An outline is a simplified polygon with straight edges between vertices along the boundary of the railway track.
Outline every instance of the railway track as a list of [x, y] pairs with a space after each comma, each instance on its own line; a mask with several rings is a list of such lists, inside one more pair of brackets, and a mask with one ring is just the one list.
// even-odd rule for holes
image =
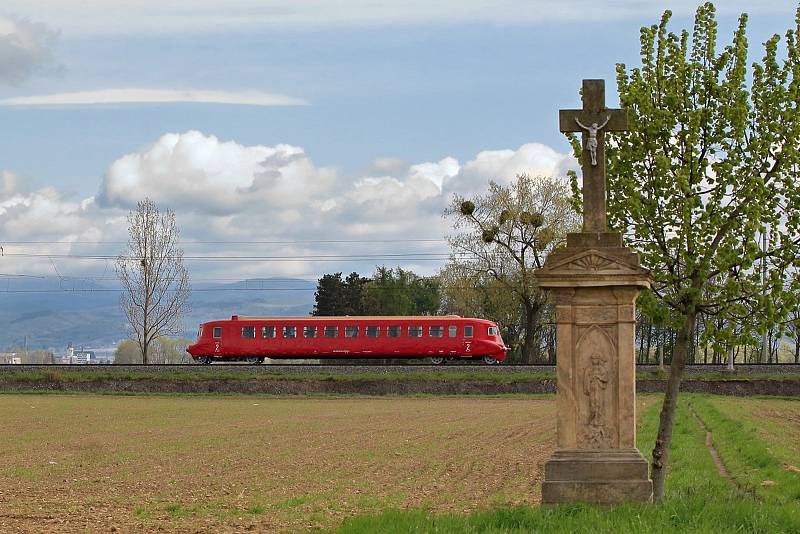
[[[43, 371], [96, 373], [150, 373], [155, 375], [172, 373], [215, 374], [237, 373], [256, 374], [268, 373], [277, 374], [330, 374], [334, 375], [361, 374], [409, 374], [426, 373], [449, 374], [523, 374], [555, 373], [555, 365], [522, 365], [506, 364], [490, 366], [477, 363], [471, 364], [458, 364], [452, 363], [445, 365], [401, 364], [377, 365], [345, 364], [273, 364], [253, 365], [232, 363], [228, 364], [198, 365], [188, 364], [181, 365], [163, 364], [142, 365], [140, 364], [128, 365], [33, 364], [27, 365], [0, 365], [0, 374], [5, 373], [32, 371]], [[744, 364], [735, 366], [738, 374], [784, 374], [789, 375], [800, 374], [800, 364]], [[726, 372], [726, 365], [687, 365], [686, 374]], [[658, 372], [658, 365], [638, 365], [637, 372]]]

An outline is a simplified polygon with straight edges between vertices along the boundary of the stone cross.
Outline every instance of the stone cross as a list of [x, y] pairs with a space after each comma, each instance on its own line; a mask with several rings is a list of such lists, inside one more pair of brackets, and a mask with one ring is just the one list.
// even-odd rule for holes
[[604, 131], [627, 131], [627, 111], [623, 109], [609, 109], [605, 107], [605, 98], [604, 79], [584, 79], [582, 87], [583, 109], [559, 110], [560, 132], [582, 132], [583, 150], [582, 172], [583, 176], [583, 207], [584, 213], [583, 232], [607, 232], [604, 142]]

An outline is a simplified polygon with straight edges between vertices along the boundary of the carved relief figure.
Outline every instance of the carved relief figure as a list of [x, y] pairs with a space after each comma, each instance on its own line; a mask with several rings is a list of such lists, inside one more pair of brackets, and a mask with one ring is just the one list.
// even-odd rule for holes
[[605, 391], [608, 387], [609, 377], [606, 358], [598, 352], [593, 352], [590, 357], [591, 365], [584, 370], [583, 381], [583, 392], [588, 398], [588, 404], [589, 410], [583, 437], [583, 441], [594, 448], [610, 447], [610, 437], [605, 422]]
[[592, 166], [596, 166], [597, 164], [596, 154], [598, 145], [597, 136], [598, 131], [605, 127], [610, 119], [610, 115], [608, 115], [603, 123], [599, 126], [597, 122], [594, 122], [589, 126], [584, 125], [576, 116], [574, 121], [582, 128], [588, 132], [588, 137], [586, 147], [590, 153]]
[[584, 377], [584, 393], [589, 396], [589, 419], [588, 423], [593, 426], [603, 425], [603, 416], [602, 411], [603, 397], [603, 393], [606, 388], [609, 381], [608, 373], [605, 367], [605, 360], [599, 353], [595, 352], [591, 356], [592, 365], [585, 370]]

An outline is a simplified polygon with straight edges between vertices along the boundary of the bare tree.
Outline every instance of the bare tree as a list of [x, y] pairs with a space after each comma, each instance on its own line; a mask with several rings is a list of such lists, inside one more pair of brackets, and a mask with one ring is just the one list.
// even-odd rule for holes
[[152, 200], [144, 199], [128, 215], [129, 237], [127, 250], [116, 259], [116, 271], [124, 289], [120, 302], [142, 354], [142, 363], [148, 364], [148, 352], [154, 341], [160, 337], [179, 333], [181, 315], [188, 310], [189, 284], [188, 273], [183, 263], [183, 250], [178, 246], [179, 234], [174, 213], [170, 210], [160, 211]]

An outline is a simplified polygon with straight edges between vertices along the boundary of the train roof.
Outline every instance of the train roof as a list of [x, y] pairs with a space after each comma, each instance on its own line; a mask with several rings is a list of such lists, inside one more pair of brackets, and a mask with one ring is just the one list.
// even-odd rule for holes
[[419, 316], [319, 316], [250, 316], [234, 315], [229, 319], [224, 320], [260, 320], [283, 321], [291, 320], [300, 321], [320, 321], [363, 320], [440, 320], [445, 319], [450, 320], [461, 319], [468, 320], [489, 321], [486, 319], [464, 317], [457, 315]]

